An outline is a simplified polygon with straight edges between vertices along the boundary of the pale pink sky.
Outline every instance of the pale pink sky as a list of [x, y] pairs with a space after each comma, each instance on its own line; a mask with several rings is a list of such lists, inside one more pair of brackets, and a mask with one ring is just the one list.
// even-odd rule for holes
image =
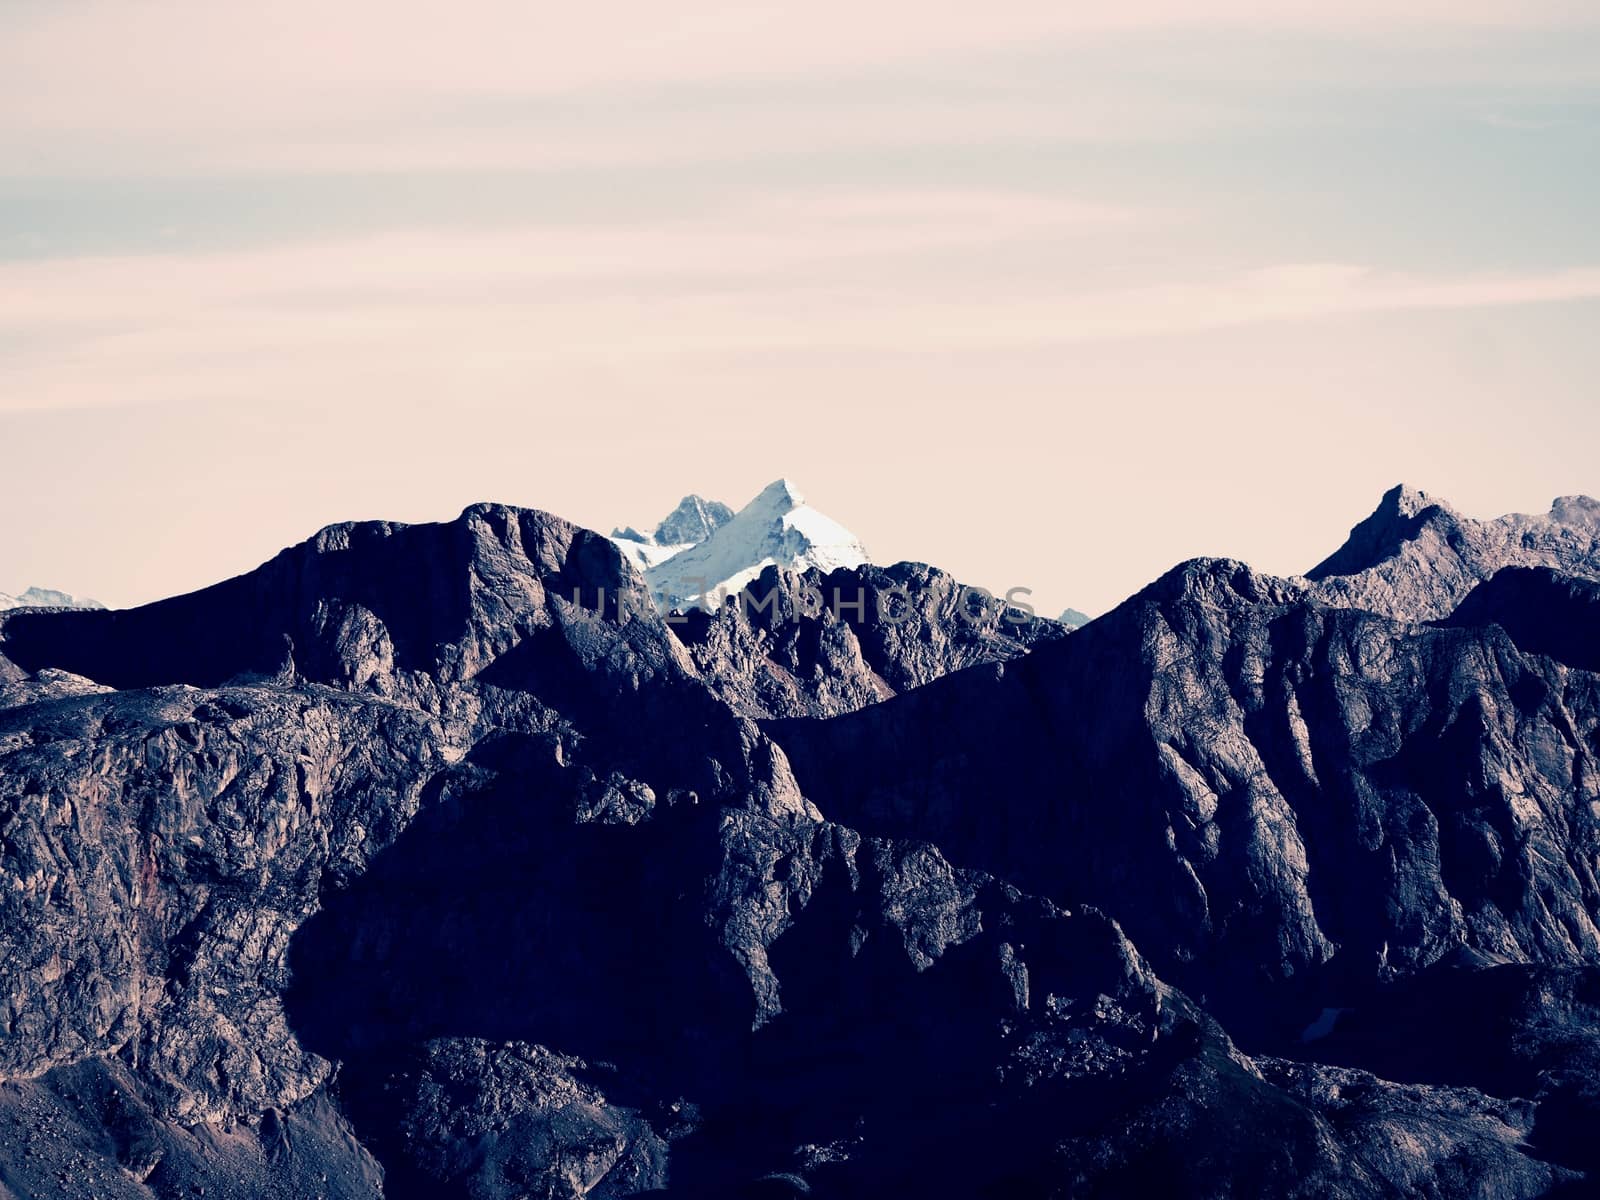
[[1594, 467], [1600, 120], [1600, 35], [1585, 4], [1129, 4], [1089, 9], [1042, 3], [594, 4], [49, 3], [21, 0], [0, 13], [0, 502], [0, 592], [38, 583], [135, 603], [245, 569], [328, 521], [360, 517], [440, 519], [481, 498], [537, 505], [598, 527], [653, 522], [690, 489], [739, 504], [781, 474], [862, 536], [877, 559], [924, 558], [991, 587], [1031, 586], [1042, 608], [1104, 609], [1182, 556], [1227, 552], [1287, 573], [1319, 559], [1389, 484], [1405, 479], [1481, 514], [1544, 507], [1556, 493], [1600, 490]]

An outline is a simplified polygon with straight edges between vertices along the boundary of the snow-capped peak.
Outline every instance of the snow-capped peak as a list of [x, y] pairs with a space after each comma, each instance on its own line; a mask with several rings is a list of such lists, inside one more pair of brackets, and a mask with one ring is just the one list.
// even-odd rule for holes
[[0, 610], [29, 607], [54, 607], [99, 609], [104, 607], [100, 602], [91, 599], [76, 597], [65, 592], [35, 587], [30, 587], [17, 596], [0, 593]]
[[804, 497], [795, 484], [786, 478], [781, 478], [768, 485], [747, 505], [747, 509], [758, 506], [780, 508], [784, 511], [788, 511], [805, 503]]
[[719, 527], [733, 517], [733, 511], [726, 504], [707, 500], [697, 494], [691, 494], [684, 497], [670, 514], [647, 535], [630, 526], [614, 529], [610, 537], [630, 562], [642, 572], [705, 540]]
[[808, 504], [797, 487], [787, 479], [776, 480], [704, 540], [645, 570], [652, 591], [674, 606], [711, 596], [731, 594], [758, 576], [765, 567], [773, 564], [799, 570], [815, 566], [823, 571], [861, 565], [869, 561], [865, 549], [852, 533]]

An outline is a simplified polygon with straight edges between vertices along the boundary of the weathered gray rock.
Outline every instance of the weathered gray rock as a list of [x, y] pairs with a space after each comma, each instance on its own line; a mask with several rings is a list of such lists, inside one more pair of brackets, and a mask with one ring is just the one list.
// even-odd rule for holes
[[1525, 1139], [1544, 1156], [1592, 1171], [1600, 1167], [1600, 1151], [1591, 1135], [1600, 1111], [1600, 968], [1497, 963], [1480, 954], [1460, 952], [1425, 972], [1393, 978], [1375, 987], [1350, 992], [1336, 1013], [1301, 1050], [1319, 1061], [1361, 1067], [1397, 1078], [1426, 1079], [1524, 1099], [1532, 1124]]
[[685, 497], [679, 504], [654, 530], [654, 540], [661, 545], [697, 544], [706, 540], [712, 533], [732, 519], [734, 512], [729, 506], [717, 501], [708, 501], [698, 495], [692, 494]]
[[1463, 517], [1444, 502], [1402, 485], [1387, 491], [1375, 512], [1354, 528], [1344, 546], [1306, 573], [1315, 597], [1324, 604], [1361, 608], [1399, 619], [1419, 621], [1444, 618], [1477, 586], [1505, 567], [1545, 567], [1583, 578], [1600, 579], [1600, 502], [1583, 495], [1557, 498], [1548, 514], [1510, 514], [1486, 522]]
[[671, 627], [688, 649], [699, 673], [716, 695], [736, 711], [751, 717], [830, 716], [864, 707], [969, 666], [1010, 660], [1068, 633], [1064, 626], [1031, 614], [923, 564], [901, 563], [889, 567], [865, 566], [822, 572], [770, 568], [713, 613], [697, 606], [673, 617]]
[[236, 689], [208, 692], [178, 687], [69, 698], [0, 712], [0, 824], [5, 885], [0, 891], [6, 1038], [0, 1042], [0, 1071], [24, 1079], [92, 1056], [121, 1053], [138, 1066], [154, 1103], [178, 1120], [221, 1121], [302, 1101], [328, 1078], [329, 1064], [300, 1049], [286, 1022], [281, 998], [292, 931], [318, 906], [320, 889], [342, 873], [356, 873], [416, 815], [425, 781], [459, 755], [458, 736], [424, 713], [328, 692]]
[[[1257, 1045], [1347, 984], [1401, 981], [1458, 945], [1545, 966], [1594, 960], [1597, 678], [1551, 651], [1518, 647], [1509, 617], [1431, 628], [1319, 605], [1311, 588], [1214, 561], [1186, 565], [1070, 638], [1051, 622], [944, 627], [958, 587], [927, 568], [860, 569], [823, 577], [869, 589], [867, 613], [794, 621], [791, 635], [729, 610], [669, 629], [612, 543], [545, 514], [483, 505], [442, 526], [337, 525], [236, 581], [127, 613], [27, 612], [0, 615], [0, 1181], [16, 1195], [351, 1197], [688, 1196], [1266, 1195], [1534, 1197], [1571, 1179], [1573, 1139], [1539, 1141], [1554, 1115], [1588, 1113], [1586, 1093], [1569, 1079], [1513, 1102], [1505, 1075], [1400, 1087], [1359, 1068], [1250, 1058], [1170, 973]], [[900, 585], [916, 602], [914, 622], [874, 622], [871, 590]], [[1589, 1002], [1576, 991], [1547, 1007], [1553, 1030]], [[830, 720], [755, 721], [754, 714], [845, 713]]]
[[1069, 607], [1063, 611], [1057, 619], [1059, 623], [1070, 629], [1080, 628], [1092, 619], [1086, 614], [1079, 610]]
[[57, 1068], [36, 1079], [0, 1083], [0, 1160], [4, 1173], [3, 1194], [9, 1197], [69, 1200], [146, 1200], [202, 1196], [212, 1200], [378, 1200], [384, 1194], [382, 1169], [355, 1137], [347, 1120], [323, 1090], [284, 1110], [269, 1109], [228, 1124], [176, 1124], [165, 1117], [160, 1104], [152, 1100], [141, 1074], [119, 1059], [92, 1059]]
[[523, 1042], [492, 1043], [472, 1038], [431, 1040], [398, 1057], [381, 1087], [391, 1126], [381, 1138], [393, 1145], [390, 1190], [437, 1194], [446, 1189], [481, 1200], [531, 1195], [560, 1200], [606, 1200], [659, 1190], [666, 1185], [669, 1144], [638, 1111], [610, 1103], [602, 1091], [577, 1076], [589, 1066], [580, 1059]]
[[1600, 839], [1600, 677], [1519, 648], [1499, 625], [1439, 629], [1316, 604], [1299, 584], [1257, 576], [1239, 564], [1204, 559], [1178, 568], [1112, 613], [1014, 663], [962, 672], [875, 708], [825, 722], [769, 722], [806, 792], [828, 815], [871, 833], [930, 838], [959, 862], [984, 868], [1061, 901], [1086, 900], [1114, 913], [1163, 974], [1234, 1021], [1257, 1022], [1295, 996], [1310, 1005], [1330, 980], [1421, 969], [1462, 944], [1509, 961], [1600, 963], [1600, 888], [1595, 873]]

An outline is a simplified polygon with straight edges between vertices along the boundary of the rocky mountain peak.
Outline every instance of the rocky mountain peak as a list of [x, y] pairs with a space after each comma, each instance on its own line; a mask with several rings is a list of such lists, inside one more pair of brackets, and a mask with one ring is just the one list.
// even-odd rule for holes
[[706, 539], [733, 517], [733, 510], [726, 505], [692, 493], [685, 496], [674, 509], [647, 535], [630, 526], [614, 529], [610, 537], [630, 563], [642, 573]]
[[[662, 669], [674, 670], [679, 658], [665, 629], [621, 617], [654, 616], [639, 578], [627, 572], [612, 542], [546, 513], [494, 504], [476, 504], [450, 522], [412, 525], [375, 521], [333, 524], [246, 574], [186, 595], [127, 610], [66, 612], [11, 611], [0, 617], [0, 654], [27, 670], [53, 665], [118, 688], [168, 685], [219, 686], [232, 680], [283, 677], [412, 698], [415, 690], [475, 676], [534, 636], [557, 631], [581, 655], [597, 643], [602, 622], [636, 642], [651, 636]], [[596, 608], [602, 591], [610, 598], [601, 620], [569, 620], [574, 595]]]
[[1307, 579], [1320, 580], [1331, 576], [1353, 574], [1374, 566], [1397, 553], [1404, 544], [1414, 540], [1422, 528], [1432, 520], [1453, 521], [1457, 515], [1453, 509], [1422, 491], [1404, 484], [1399, 484], [1386, 491], [1375, 509], [1369, 516], [1352, 528], [1346, 542], [1330, 556], [1306, 573]]
[[751, 507], [760, 506], [764, 509], [779, 509], [787, 511], [805, 503], [804, 495], [793, 482], [786, 478], [780, 478], [764, 488], [751, 503]]
[[1549, 516], [1552, 520], [1565, 525], [1580, 525], [1592, 528], [1600, 526], [1600, 501], [1582, 494], [1558, 497], [1553, 501]]
[[1195, 602], [1215, 607], [1230, 608], [1251, 605], [1282, 605], [1296, 602], [1304, 597], [1304, 590], [1292, 582], [1256, 572], [1242, 561], [1222, 558], [1197, 558], [1178, 564], [1134, 596], [1128, 603], [1153, 602], [1160, 604]]
[[1374, 515], [1390, 512], [1405, 518], [1415, 517], [1436, 508], [1449, 512], [1454, 512], [1447, 503], [1418, 488], [1400, 482], [1385, 492]]
[[646, 573], [652, 592], [677, 606], [706, 595], [734, 593], [758, 577], [767, 566], [776, 565], [800, 571], [813, 566], [825, 571], [862, 565], [870, 561], [863, 545], [849, 530], [807, 504], [798, 488], [789, 479], [779, 479], [765, 488], [705, 540], [649, 568]]
[[[822, 573], [869, 564], [864, 546], [848, 529], [812, 508], [796, 482], [784, 476], [767, 485], [738, 512], [693, 492], [685, 496], [673, 512], [648, 534], [631, 525], [614, 528], [610, 537], [627, 561], [646, 577], [652, 592], [668, 606], [678, 607], [709, 594], [731, 595], [755, 582], [769, 564], [800, 574], [814, 567]], [[1069, 630], [1083, 626], [1092, 618], [1075, 608], [1067, 608], [1057, 620]], [[737, 532], [723, 532], [737, 521]], [[707, 545], [721, 535], [715, 547]]]
[[1490, 520], [1474, 520], [1420, 491], [1402, 486], [1391, 489], [1370, 516], [1353, 528], [1344, 545], [1306, 574], [1318, 601], [1340, 607], [1362, 608], [1404, 620], [1439, 620], [1449, 615], [1475, 587], [1506, 567], [1548, 568], [1586, 579], [1600, 579], [1600, 504], [1585, 496], [1558, 497], [1547, 514], [1509, 514]]
[[860, 709], [965, 668], [1017, 659], [1034, 648], [1068, 635], [1064, 625], [1006, 606], [926, 564], [903, 562], [885, 568], [868, 564], [829, 571], [767, 566], [737, 599], [711, 612], [692, 605], [671, 627], [690, 652], [703, 680], [735, 711], [754, 718], [823, 717]]
[[733, 510], [725, 504], [715, 501], [708, 501], [696, 493], [684, 497], [673, 511], [654, 530], [654, 541], [659, 545], [687, 545], [702, 542], [733, 517]]

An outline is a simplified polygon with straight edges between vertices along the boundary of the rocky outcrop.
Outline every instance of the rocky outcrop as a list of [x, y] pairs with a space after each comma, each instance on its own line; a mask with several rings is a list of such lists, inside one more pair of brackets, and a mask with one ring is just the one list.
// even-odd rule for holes
[[0, 1193], [8, 1197], [71, 1200], [150, 1200], [154, 1197], [205, 1197], [209, 1200], [379, 1200], [384, 1194], [384, 1170], [355, 1137], [347, 1120], [323, 1090], [283, 1110], [270, 1108], [226, 1124], [186, 1123], [171, 1121], [138, 1070], [119, 1058], [88, 1058], [34, 1078], [0, 1082]]
[[1463, 517], [1447, 504], [1406, 486], [1397, 486], [1385, 494], [1376, 510], [1353, 529], [1343, 547], [1306, 573], [1317, 599], [1325, 604], [1361, 608], [1403, 620], [1435, 620], [1447, 617], [1472, 589], [1505, 567], [1542, 567], [1593, 580], [1600, 580], [1600, 503], [1586, 496], [1558, 497], [1547, 515], [1510, 514], [1487, 522]]
[[397, 1052], [369, 1097], [365, 1124], [388, 1153], [388, 1195], [437, 1195], [448, 1189], [478, 1197], [547, 1196], [604, 1200], [660, 1191], [666, 1187], [672, 1140], [693, 1131], [693, 1110], [680, 1103], [678, 1126], [667, 1119], [669, 1109], [649, 1114], [610, 1101], [603, 1091], [583, 1077], [594, 1069], [581, 1059], [522, 1042], [490, 1042], [478, 1037], [438, 1038]]
[[96, 1055], [122, 1052], [138, 1065], [152, 1095], [174, 1118], [219, 1121], [304, 1100], [328, 1077], [329, 1065], [305, 1053], [290, 1035], [281, 1000], [290, 934], [317, 904], [326, 876], [363, 869], [366, 859], [414, 815], [423, 781], [453, 753], [450, 734], [415, 711], [328, 695], [238, 690], [207, 692], [176, 688], [59, 701], [0, 712], [0, 811], [5, 828], [0, 923], [5, 930], [6, 1038], [0, 1045], [0, 1066], [10, 1078], [25, 1078]]
[[654, 530], [654, 539], [659, 544], [697, 544], [706, 540], [718, 529], [733, 518], [734, 512], [728, 505], [715, 501], [708, 501], [697, 495], [691, 494], [683, 499], [679, 504]]
[[714, 612], [696, 606], [670, 618], [670, 626], [689, 651], [703, 680], [733, 710], [750, 717], [829, 716], [859, 709], [969, 666], [1010, 660], [1068, 633], [1065, 627], [1022, 610], [924, 564], [902, 563], [889, 567], [867, 566], [798, 572], [772, 567]]

